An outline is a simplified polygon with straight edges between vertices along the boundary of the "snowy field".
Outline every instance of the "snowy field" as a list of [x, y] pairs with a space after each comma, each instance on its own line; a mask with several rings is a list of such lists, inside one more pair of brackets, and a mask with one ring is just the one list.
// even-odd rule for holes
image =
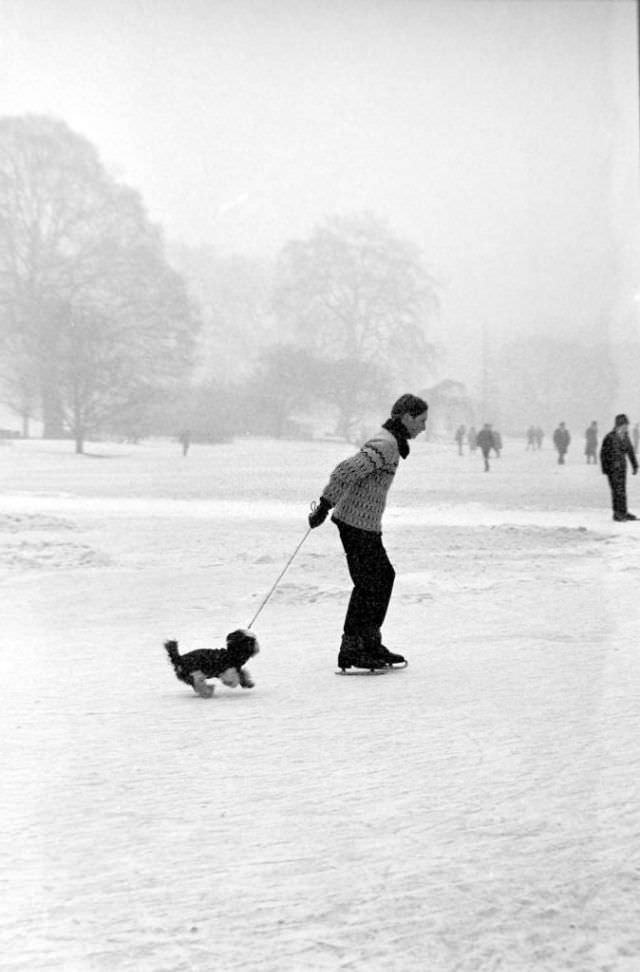
[[[523, 441], [509, 441], [486, 475], [479, 455], [458, 457], [454, 446], [416, 441], [392, 488], [385, 521], [385, 544], [398, 573], [384, 640], [411, 660], [408, 670], [375, 677], [336, 677], [334, 670], [349, 582], [335, 528], [329, 523], [311, 533], [254, 627], [263, 651], [249, 666], [257, 685], [251, 692], [219, 686], [213, 699], [203, 701], [175, 680], [162, 650], [163, 639], [177, 637], [183, 649], [223, 645], [226, 632], [248, 623], [306, 529], [306, 513], [335, 463], [353, 450], [341, 443], [246, 442], [193, 448], [185, 460], [176, 443], [89, 444], [87, 457], [74, 456], [72, 443], [17, 441], [0, 446], [0, 570], [2, 605], [2, 788], [0, 948], [2, 970], [92, 972], [383, 972], [640, 971], [640, 524], [612, 523], [607, 482], [573, 444], [566, 467], [558, 467], [551, 449], [526, 453]], [[630, 508], [640, 514], [640, 478], [629, 478]]]

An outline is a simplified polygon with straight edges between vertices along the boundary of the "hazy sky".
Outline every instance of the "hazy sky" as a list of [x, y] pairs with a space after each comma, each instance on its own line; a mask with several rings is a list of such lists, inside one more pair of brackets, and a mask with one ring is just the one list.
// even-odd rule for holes
[[125, 182], [139, 189], [153, 219], [161, 223], [169, 240], [212, 244], [225, 251], [274, 254], [290, 237], [305, 236], [328, 214], [370, 209], [388, 220], [394, 232], [417, 241], [442, 285], [442, 331], [452, 351], [448, 371], [467, 375], [469, 358], [479, 356], [481, 327], [496, 343], [512, 330], [580, 330], [590, 336], [608, 313], [622, 314], [636, 287], [631, 268], [638, 255], [638, 97], [634, 0], [181, 0], [0, 0], [0, 114], [47, 111], [93, 141], [107, 167]]

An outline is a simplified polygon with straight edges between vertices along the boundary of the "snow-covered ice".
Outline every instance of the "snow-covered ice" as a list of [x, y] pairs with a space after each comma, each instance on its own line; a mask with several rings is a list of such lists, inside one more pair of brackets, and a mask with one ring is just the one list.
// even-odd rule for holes
[[[217, 686], [215, 698], [203, 701], [175, 680], [162, 650], [162, 640], [175, 636], [184, 648], [222, 646], [226, 632], [247, 624], [306, 529], [306, 513], [335, 463], [353, 450], [341, 443], [246, 441], [212, 447], [194, 446], [185, 460], [177, 443], [91, 444], [87, 457], [74, 456], [71, 443], [16, 441], [0, 448], [0, 573], [2, 600], [2, 804], [0, 942], [3, 970], [86, 972], [308, 972], [341, 970], [411, 972], [636, 972], [640, 967], [640, 774], [639, 639], [640, 524], [612, 523], [606, 481], [574, 448], [565, 467], [557, 467], [550, 447], [534, 454], [512, 439], [486, 475], [480, 457], [458, 456], [454, 446], [417, 441], [393, 484], [385, 521], [385, 543], [398, 574], [384, 641], [410, 658], [408, 670], [375, 678], [336, 678], [336, 650], [350, 584], [335, 529], [330, 523], [311, 533], [254, 626], [263, 650], [249, 666], [257, 686], [251, 692]], [[630, 507], [640, 514], [639, 480], [629, 477]]]

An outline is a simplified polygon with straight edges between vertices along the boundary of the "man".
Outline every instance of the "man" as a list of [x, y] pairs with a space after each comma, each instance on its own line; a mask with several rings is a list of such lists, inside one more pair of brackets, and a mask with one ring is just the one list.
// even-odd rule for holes
[[586, 462], [596, 464], [597, 462], [598, 434], [598, 426], [596, 421], [594, 420], [586, 430], [585, 435], [585, 450]]
[[359, 452], [339, 463], [334, 469], [318, 503], [308, 519], [310, 527], [315, 528], [324, 522], [330, 509], [343, 546], [353, 587], [345, 619], [337, 665], [343, 670], [350, 667], [372, 669], [407, 663], [403, 656], [389, 651], [382, 643], [381, 628], [385, 618], [394, 582], [395, 572], [383, 545], [381, 523], [388, 491], [397, 470], [400, 458], [406, 459], [410, 452], [409, 441], [425, 430], [428, 406], [424, 400], [412, 394], [404, 394], [393, 405], [390, 417], [376, 434], [364, 443]]
[[565, 456], [568, 450], [571, 438], [568, 429], [566, 429], [565, 422], [560, 422], [553, 434], [553, 439], [554, 445], [558, 453], [558, 464], [565, 464]]
[[602, 471], [608, 478], [612, 496], [613, 516], [614, 521], [632, 521], [638, 518], [629, 512], [627, 508], [626, 487], [627, 457], [632, 467], [633, 475], [637, 475], [638, 465], [634, 449], [628, 434], [629, 428], [629, 420], [625, 414], [618, 414], [615, 418], [614, 428], [603, 438], [600, 454], [600, 459]]
[[489, 458], [491, 450], [495, 447], [494, 435], [490, 423], [485, 423], [477, 436], [477, 444], [482, 453], [484, 461], [484, 471], [490, 471]]
[[541, 450], [544, 438], [544, 431], [541, 426], [537, 426], [535, 430], [536, 449]]
[[530, 426], [527, 430], [526, 435], [526, 443], [527, 441], [526, 449], [527, 451], [535, 449], [536, 439], [536, 430], [534, 426]]

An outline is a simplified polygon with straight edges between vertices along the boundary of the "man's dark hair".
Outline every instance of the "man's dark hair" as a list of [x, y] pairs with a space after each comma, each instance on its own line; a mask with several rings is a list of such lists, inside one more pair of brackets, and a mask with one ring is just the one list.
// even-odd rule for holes
[[391, 408], [391, 417], [399, 417], [407, 413], [413, 417], [420, 415], [428, 410], [428, 404], [421, 398], [412, 394], [407, 393], [400, 396]]

